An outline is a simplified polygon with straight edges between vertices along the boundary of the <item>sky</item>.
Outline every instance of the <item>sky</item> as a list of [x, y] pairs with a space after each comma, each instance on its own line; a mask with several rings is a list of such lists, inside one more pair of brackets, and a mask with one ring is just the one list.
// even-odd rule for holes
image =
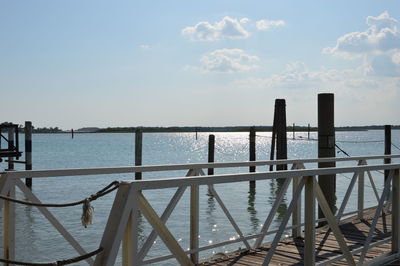
[[340, 126], [383, 124], [400, 124], [400, 1], [292, 1], [214, 0], [192, 1], [156, 0], [122, 0], [114, 1], [92, 0], [0, 0], [0, 120], [22, 124], [29, 119], [37, 127], [59, 127], [63, 129], [88, 127], [163, 126], [201, 126], [272, 125], [275, 98], [286, 99], [287, 125], [317, 125], [317, 93], [335, 93], [335, 125]]

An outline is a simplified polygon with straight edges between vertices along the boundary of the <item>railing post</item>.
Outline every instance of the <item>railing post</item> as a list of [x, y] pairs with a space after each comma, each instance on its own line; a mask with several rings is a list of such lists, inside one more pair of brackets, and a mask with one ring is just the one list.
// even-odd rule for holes
[[[199, 246], [199, 237], [198, 239], [199, 232], [199, 186], [197, 185], [193, 185], [191, 186], [190, 195], [190, 249], [197, 249]], [[198, 252], [197, 252], [190, 254], [190, 258], [193, 263], [193, 264], [197, 264], [199, 259]]]
[[357, 215], [358, 219], [362, 219], [363, 218], [364, 202], [364, 188], [365, 182], [364, 175], [364, 171], [363, 171], [359, 173], [358, 178], [358, 213]]
[[313, 176], [306, 176], [308, 177], [303, 177], [305, 180], [305, 216], [304, 214], [305, 220], [304, 243], [304, 265], [315, 265], [315, 206], [315, 182]]
[[[3, 202], [3, 258], [6, 259], [11, 260], [15, 259], [15, 203], [5, 200]], [[11, 184], [6, 195], [8, 197], [15, 198], [15, 185], [13, 180], [8, 180]], [[7, 266], [11, 264], [5, 263], [3, 264]]]
[[[299, 225], [301, 224], [301, 200], [300, 200], [295, 203], [292, 216], [292, 225], [300, 226]], [[292, 183], [292, 193], [294, 194], [296, 190], [300, 183], [300, 178], [302, 177], [294, 177]], [[297, 227], [292, 229], [292, 236], [293, 238], [300, 237], [301, 235], [301, 227]], [[292, 168], [292, 170], [300, 169], [299, 168], [297, 164], [296, 164], [294, 164]]]
[[400, 251], [400, 169], [396, 169], [393, 177], [392, 182], [392, 248], [392, 253], [399, 253]]

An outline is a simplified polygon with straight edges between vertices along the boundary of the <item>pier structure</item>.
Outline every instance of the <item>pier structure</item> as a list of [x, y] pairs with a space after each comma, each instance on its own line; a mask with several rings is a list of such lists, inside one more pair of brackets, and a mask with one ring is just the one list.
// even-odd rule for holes
[[[27, 203], [13, 201], [16, 189], [20, 190], [26, 199], [43, 214], [77, 252], [77, 257], [68, 261], [85, 261], [90, 265], [115, 265], [118, 250], [122, 249], [122, 265], [144, 265], [174, 259], [179, 265], [231, 265], [236, 263], [246, 265], [380, 265], [400, 258], [400, 164], [394, 162], [400, 155], [382, 155], [378, 156], [262, 161], [254, 161], [223, 163], [206, 163], [171, 165], [48, 170], [10, 171], [0, 173], [0, 195], [8, 195], [0, 199], [0, 206], [3, 211], [3, 256], [0, 261], [16, 265], [15, 256], [15, 204]], [[187, 171], [186, 176], [152, 180], [129, 180], [118, 182], [114, 202], [100, 243], [95, 251], [87, 252], [62, 224], [20, 179], [29, 177], [38, 178], [95, 175], [99, 176], [113, 174], [176, 171]], [[221, 196], [221, 185], [232, 183], [282, 179], [284, 182], [260, 230], [253, 234], [244, 234], [245, 230], [238, 225]], [[239, 236], [234, 239], [222, 239], [217, 243], [201, 246], [199, 240], [199, 224], [202, 218], [199, 213], [199, 189], [202, 185], [208, 189], [231, 224], [233, 233]], [[342, 191], [341, 204], [336, 213], [332, 211], [316, 179], [317, 176], [328, 176], [335, 174], [353, 174], [350, 183], [346, 191]], [[189, 230], [189, 247], [182, 246], [170, 230], [167, 222], [181, 200], [189, 200], [189, 213], [186, 226]], [[229, 168], [267, 167], [271, 165], [287, 165], [289, 170], [248, 172], [219, 175], [205, 175], [206, 169]], [[158, 214], [145, 195], [156, 193], [162, 189], [176, 190], [162, 214]], [[206, 258], [202, 254], [215, 248], [239, 243], [242, 247], [239, 251], [223, 254], [218, 258]], [[281, 202], [286, 197], [290, 202], [277, 230], [270, 228]], [[150, 258], [147, 256], [157, 236], [167, 247], [167, 254]], [[139, 246], [138, 225], [143, 216], [152, 229], [143, 245]], [[367, 184], [372, 188], [376, 204], [367, 208], [357, 209], [365, 199], [363, 190]], [[349, 212], [347, 207], [351, 194], [357, 194], [357, 207]], [[335, 167], [323, 168], [312, 168], [315, 164], [333, 161], [337, 163]], [[377, 188], [375, 183], [377, 179], [384, 180], [383, 171], [389, 172], [383, 188]], [[317, 220], [316, 213], [317, 203], [323, 211], [325, 217]], [[326, 227], [316, 228], [320, 221], [326, 221]], [[296, 228], [296, 235], [284, 236], [291, 230]], [[392, 159], [390, 163], [382, 164], [383, 159]], [[189, 191], [189, 197], [182, 197], [185, 191]], [[292, 196], [287, 192], [291, 186], [293, 190]], [[267, 236], [272, 237], [272, 241], [265, 240]], [[299, 207], [299, 202], [304, 202], [304, 206]], [[372, 164], [378, 160], [381, 164]]]

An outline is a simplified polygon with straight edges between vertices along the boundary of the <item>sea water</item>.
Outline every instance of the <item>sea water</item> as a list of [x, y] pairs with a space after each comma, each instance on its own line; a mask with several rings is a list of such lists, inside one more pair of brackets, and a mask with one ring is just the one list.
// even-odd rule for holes
[[[108, 134], [75, 134], [73, 140], [69, 134], [34, 134], [32, 139], [33, 143], [33, 169], [54, 169], [129, 166], [134, 165], [134, 134], [112, 133]], [[77, 253], [50, 224], [35, 207], [16, 205], [16, 259], [31, 262], [48, 262], [75, 257]], [[214, 186], [244, 235], [254, 234], [260, 231], [280, 188], [280, 183], [275, 180], [257, 181], [255, 190], [250, 189], [248, 182], [234, 183]], [[207, 162], [207, 157], [209, 133], [198, 133], [198, 137], [193, 133], [144, 133], [143, 138], [143, 165], [156, 165]], [[114, 180], [134, 180], [134, 174], [79, 176], [72, 177], [38, 178], [33, 179], [33, 192], [43, 203], [65, 203], [81, 200], [101, 189]], [[81, 206], [62, 208], [50, 208], [51, 212], [88, 252], [98, 249], [114, 198], [115, 192], [92, 202], [94, 209], [93, 224], [85, 228], [81, 225], [80, 218], [82, 211]], [[237, 234], [215, 199], [205, 186], [200, 186], [200, 216], [199, 245], [203, 246], [238, 238]], [[384, 134], [382, 130], [370, 131], [336, 132], [336, 144], [351, 156], [380, 155], [384, 153]], [[213, 133], [215, 137], [215, 162], [224, 162], [247, 161], [249, 157], [249, 140], [248, 133]], [[184, 250], [189, 248], [189, 194], [187, 190], [166, 224]], [[293, 140], [292, 133], [288, 133], [288, 159], [317, 158], [317, 134], [312, 132], [309, 140], [306, 133], [297, 132]], [[160, 216], [176, 189], [164, 189], [143, 192], [145, 196]], [[256, 160], [269, 160], [271, 145], [271, 133], [259, 132], [256, 138]], [[290, 188], [286, 194], [270, 229], [278, 228], [292, 197]], [[351, 174], [337, 175], [337, 196], [339, 205], [350, 182]], [[183, 171], [158, 172], [143, 173], [143, 179], [182, 177], [187, 173]], [[207, 258], [216, 253], [232, 251], [244, 247], [242, 242], [199, 253], [201, 258]], [[170, 254], [161, 240], [157, 238], [146, 259]], [[139, 238], [141, 245], [152, 229], [144, 217], [139, 216]], [[371, 187], [366, 178], [365, 207], [376, 205], [376, 200]], [[214, 174], [248, 172], [248, 167], [227, 169], [216, 169]], [[374, 172], [373, 175], [379, 192], [383, 190], [382, 174]], [[355, 210], [357, 193], [356, 188], [351, 197], [346, 211]], [[400, 148], [400, 131], [392, 130], [392, 143]], [[392, 154], [399, 154], [400, 150], [392, 145]], [[177, 265], [176, 261], [171, 260], [160, 264]], [[3, 161], [0, 165], [0, 172], [8, 166]], [[268, 167], [257, 167], [257, 171], [267, 171]], [[337, 157], [346, 157], [344, 153], [338, 150]], [[346, 162], [339, 165], [356, 165], [356, 162]], [[17, 198], [24, 199], [22, 193], [17, 190]], [[383, 162], [380, 160], [368, 162], [372, 164]], [[307, 168], [316, 167], [316, 164], [308, 164]], [[122, 263], [119, 255], [116, 265]], [[23, 169], [22, 165], [16, 165], [16, 169]], [[82, 262], [74, 265], [87, 265]], [[20, 141], [25, 137], [21, 134]]]

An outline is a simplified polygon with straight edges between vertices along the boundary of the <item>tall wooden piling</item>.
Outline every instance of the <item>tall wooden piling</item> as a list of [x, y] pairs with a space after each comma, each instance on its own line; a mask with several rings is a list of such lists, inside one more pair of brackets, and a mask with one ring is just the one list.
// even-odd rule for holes
[[73, 140], [74, 136], [74, 131], [75, 130], [71, 129], [71, 137]]
[[308, 141], [310, 138], [310, 124], [308, 124]]
[[[25, 121], [25, 170], [32, 170], [32, 125], [31, 121]], [[32, 178], [26, 178], [25, 181], [27, 187], [32, 188]]]
[[[256, 132], [255, 127], [250, 127], [249, 136], [249, 161], [256, 161]], [[254, 166], [250, 166], [249, 168], [249, 172], [254, 172], [256, 171], [256, 167]], [[250, 187], [255, 187], [255, 181], [250, 181]]]
[[[14, 145], [15, 143], [14, 137], [15, 131], [14, 133], [14, 128], [9, 128], [8, 131], [8, 150], [10, 150], [10, 151], [15, 149]], [[6, 170], [14, 170], [14, 157], [8, 157], [8, 169]]]
[[[275, 103], [276, 127], [276, 159], [279, 160], [283, 160], [287, 159], [287, 136], [286, 113], [286, 106], [285, 99], [276, 99]], [[277, 165], [277, 170], [287, 170], [287, 166], [286, 164], [284, 165]]]
[[[335, 157], [335, 139], [334, 116], [334, 94], [330, 93], [323, 93], [318, 95], [318, 158]], [[334, 214], [336, 210], [336, 174], [331, 175], [320, 175], [318, 178], [318, 182], [330, 208]], [[335, 167], [335, 162], [322, 162], [318, 163], [318, 168]], [[318, 218], [324, 218], [324, 215], [320, 207], [318, 210]], [[321, 225], [326, 223], [320, 223]]]
[[[209, 163], [213, 163], [214, 162], [215, 144], [215, 135], [211, 134], [209, 135], [208, 148], [208, 161]], [[214, 168], [208, 168], [208, 175], [214, 175]]]
[[[142, 164], [142, 132], [140, 129], [136, 129], [135, 134], [135, 166], [141, 166]], [[142, 173], [140, 172], [136, 172], [135, 175], [135, 180], [141, 180], [142, 178]]]
[[[386, 155], [390, 155], [391, 153], [391, 147], [392, 143], [391, 138], [391, 125], [385, 125], [384, 128], [384, 154]], [[384, 180], [386, 181], [389, 175], [390, 170], [385, 170], [384, 173]], [[384, 160], [384, 164], [389, 164], [391, 163], [391, 159], [389, 158], [385, 158]], [[388, 197], [389, 199], [389, 196]]]

